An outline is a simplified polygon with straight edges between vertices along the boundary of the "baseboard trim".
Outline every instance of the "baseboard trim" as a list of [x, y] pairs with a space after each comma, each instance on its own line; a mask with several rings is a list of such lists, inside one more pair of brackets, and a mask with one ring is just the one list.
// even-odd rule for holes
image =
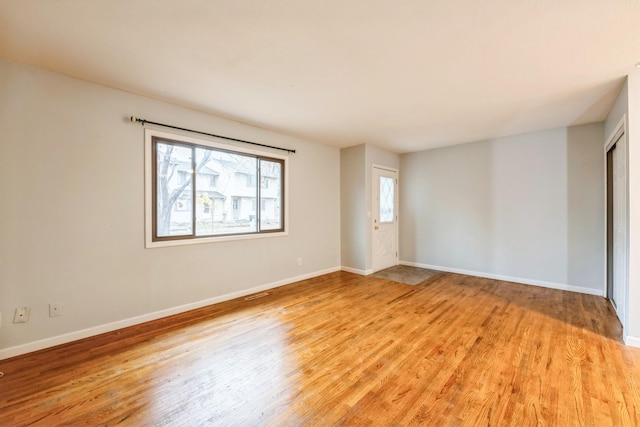
[[640, 348], [640, 337], [628, 336], [624, 336], [623, 340], [625, 345], [633, 347]]
[[365, 276], [372, 274], [373, 274], [373, 270], [364, 270], [352, 268], [350, 267], [342, 266], [340, 270], [344, 271]]
[[2, 360], [67, 343], [131, 326], [181, 313], [256, 293], [341, 270], [340, 266], [297, 276], [255, 287], [219, 296], [150, 313], [92, 327], [11, 347], [0, 349], [0, 360]]
[[467, 270], [454, 268], [444, 267], [426, 264], [404, 261], [400, 261], [400, 265], [405, 265], [453, 273], [462, 274], [479, 277], [491, 279], [511, 282], [548, 288], [568, 291], [598, 296], [604, 297], [603, 291], [590, 288], [544, 281], [521, 278]]

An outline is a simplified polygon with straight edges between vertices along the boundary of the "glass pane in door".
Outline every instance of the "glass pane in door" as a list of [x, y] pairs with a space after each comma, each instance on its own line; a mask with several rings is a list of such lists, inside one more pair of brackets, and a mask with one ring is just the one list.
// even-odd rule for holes
[[379, 213], [380, 223], [389, 223], [393, 222], [395, 209], [394, 208], [395, 197], [394, 192], [395, 188], [394, 183], [394, 179], [389, 177], [381, 176], [380, 179], [380, 192], [379, 196], [380, 200], [380, 211]]

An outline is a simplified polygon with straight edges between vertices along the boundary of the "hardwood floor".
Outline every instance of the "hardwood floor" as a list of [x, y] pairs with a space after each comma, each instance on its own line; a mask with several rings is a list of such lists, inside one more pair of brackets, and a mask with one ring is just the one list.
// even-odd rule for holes
[[0, 362], [0, 425], [287, 425], [540, 425], [571, 426], [640, 425], [640, 350], [621, 345], [621, 329], [608, 302], [604, 298], [441, 272], [416, 287], [340, 271], [269, 291], [269, 296], [251, 301], [239, 299]]

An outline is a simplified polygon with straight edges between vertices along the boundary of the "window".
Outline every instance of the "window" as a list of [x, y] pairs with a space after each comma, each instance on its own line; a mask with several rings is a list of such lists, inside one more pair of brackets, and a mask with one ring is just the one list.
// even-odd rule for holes
[[286, 158], [271, 154], [242, 149], [209, 141], [168, 134], [148, 129], [146, 133], [148, 178], [147, 195], [147, 246], [151, 247], [239, 238], [260, 237], [285, 233], [285, 212], [284, 206]]
[[380, 223], [392, 223], [394, 219], [394, 214], [395, 210], [394, 205], [395, 200], [394, 191], [395, 186], [394, 185], [395, 179], [388, 177], [382, 176], [380, 177], [379, 190], [380, 210], [379, 215]]

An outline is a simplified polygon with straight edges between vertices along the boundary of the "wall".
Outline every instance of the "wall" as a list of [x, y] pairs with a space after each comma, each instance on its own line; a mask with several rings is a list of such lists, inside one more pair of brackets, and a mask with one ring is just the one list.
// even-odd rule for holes
[[[372, 175], [374, 165], [387, 167], [398, 170], [400, 169], [400, 158], [399, 154], [387, 151], [368, 144], [366, 145], [365, 166], [365, 187], [366, 225], [366, 270], [373, 273], [373, 262], [372, 235], [374, 226], [372, 219], [373, 200]], [[397, 180], [401, 179], [399, 171]]]
[[640, 257], [640, 71], [635, 70], [628, 77], [628, 136], [629, 172], [629, 266], [628, 323], [626, 333], [627, 337], [626, 343], [640, 348], [640, 311], [636, 309], [640, 306]]
[[627, 78], [605, 122], [605, 138], [609, 137], [623, 116], [626, 115], [626, 129], [628, 153], [628, 162], [629, 174], [628, 178], [629, 216], [629, 278], [626, 309], [627, 317], [626, 326], [624, 331], [625, 343], [640, 348], [640, 312], [631, 308], [640, 306], [640, 265], [633, 260], [640, 259], [640, 71], [634, 70]]
[[605, 143], [607, 138], [609, 138], [624, 115], [628, 115], [628, 82], [626, 78], [615, 101], [604, 123], [604, 131]]
[[340, 151], [340, 164], [341, 172], [340, 179], [341, 201], [341, 265], [347, 270], [358, 273], [363, 274], [366, 269], [366, 216], [364, 211], [366, 202], [365, 189], [365, 144], [352, 147], [344, 148]]
[[544, 131], [401, 155], [402, 178], [400, 182], [400, 252], [402, 263], [601, 295], [604, 291], [604, 200], [602, 147], [604, 127], [602, 123]]
[[399, 155], [368, 144], [362, 144], [354, 147], [342, 148], [341, 153], [341, 253], [342, 266], [345, 270], [361, 274], [372, 274], [372, 252], [371, 248], [372, 226], [372, 171], [373, 165], [383, 166], [398, 169], [400, 162]]
[[[629, 113], [628, 82], [626, 78], [604, 124], [604, 130], [605, 128], [603, 149], [616, 130], [621, 119], [626, 116], [627, 118], [625, 125], [625, 133], [627, 140], [627, 150], [628, 148], [628, 135]], [[618, 301], [619, 304], [625, 304], [622, 312], [618, 314], [623, 316], [621, 322], [624, 328], [624, 334], [626, 337], [628, 330], [628, 323], [629, 312], [628, 297], [628, 283], [625, 298], [622, 302]], [[602, 177], [606, 181], [606, 175]]]
[[[338, 150], [150, 99], [10, 62], [0, 61], [0, 127], [2, 150], [0, 161], [0, 306], [3, 321], [0, 330], [0, 359], [124, 326], [337, 269], [340, 264], [340, 156]], [[144, 248], [144, 196], [143, 127], [128, 122], [129, 115], [297, 150], [289, 161], [289, 236], [152, 249]], [[11, 324], [15, 307], [31, 306], [31, 318], [27, 324]], [[48, 303], [61, 303], [62, 317], [48, 318]], [[303, 258], [303, 266], [297, 266], [297, 257]]]

